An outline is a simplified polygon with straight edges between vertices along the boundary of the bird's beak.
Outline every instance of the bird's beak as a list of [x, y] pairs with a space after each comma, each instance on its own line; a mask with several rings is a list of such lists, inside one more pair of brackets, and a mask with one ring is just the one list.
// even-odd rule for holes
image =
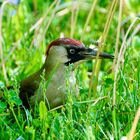
[[[90, 48], [86, 48], [85, 50], [80, 52], [80, 53], [84, 58], [85, 59], [95, 59], [97, 55], [98, 51], [95, 50]], [[99, 55], [100, 60], [101, 59], [105, 58], [106, 59], [114, 59], [114, 56], [104, 52], [101, 52]]]

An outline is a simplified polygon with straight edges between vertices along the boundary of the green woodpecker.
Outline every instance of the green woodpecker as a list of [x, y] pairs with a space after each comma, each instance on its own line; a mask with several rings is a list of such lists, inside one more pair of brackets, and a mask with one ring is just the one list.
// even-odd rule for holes
[[[89, 48], [86, 48], [84, 44], [81, 42], [77, 40], [68, 38], [61, 38], [55, 40], [49, 44], [46, 53], [46, 58], [44, 63], [40, 70], [21, 81], [20, 88], [20, 92], [19, 97], [21, 98], [22, 102], [25, 107], [31, 107], [35, 105], [35, 103], [42, 101], [46, 101], [45, 102], [49, 109], [59, 106], [65, 103], [67, 95], [66, 90], [66, 71], [68, 68], [70, 64], [75, 63], [79, 61], [84, 60], [94, 59], [97, 55], [97, 51], [93, 49]], [[98, 58], [104, 58], [111, 59], [115, 58], [111, 55], [106, 53], [100, 53]], [[42, 80], [41, 75], [43, 75], [44, 73], [44, 78], [47, 84], [45, 90], [42, 90], [41, 83]]]

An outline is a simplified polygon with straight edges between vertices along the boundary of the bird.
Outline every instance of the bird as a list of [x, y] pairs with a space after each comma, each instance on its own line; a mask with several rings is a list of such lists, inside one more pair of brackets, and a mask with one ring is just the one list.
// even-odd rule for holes
[[[81, 41], [71, 38], [58, 38], [50, 43], [47, 48], [45, 61], [41, 68], [36, 72], [24, 79], [20, 82], [19, 95], [23, 105], [27, 108], [29, 108], [35, 106], [37, 102], [38, 103], [44, 100], [47, 106], [49, 110], [54, 108], [65, 104], [67, 98], [66, 87], [66, 72], [70, 65], [75, 64], [80, 61], [93, 59], [96, 58], [97, 54], [98, 51], [85, 46]], [[113, 59], [114, 57], [113, 55], [103, 52], [99, 53], [99, 58]], [[47, 83], [45, 89], [41, 86], [41, 80], [43, 83]], [[42, 80], [42, 74], [44, 78], [44, 80]]]

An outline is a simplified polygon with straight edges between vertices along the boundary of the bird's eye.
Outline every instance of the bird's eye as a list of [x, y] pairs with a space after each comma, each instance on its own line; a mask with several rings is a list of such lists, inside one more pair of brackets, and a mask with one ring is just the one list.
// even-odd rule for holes
[[75, 54], [75, 49], [70, 49], [70, 53], [73, 54]]

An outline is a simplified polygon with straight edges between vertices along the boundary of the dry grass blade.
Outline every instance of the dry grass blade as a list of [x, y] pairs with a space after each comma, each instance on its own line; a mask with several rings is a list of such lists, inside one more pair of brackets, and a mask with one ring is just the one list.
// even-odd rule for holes
[[5, 81], [8, 86], [8, 81], [6, 69], [4, 60], [3, 55], [3, 50], [2, 43], [3, 39], [2, 34], [2, 20], [4, 8], [6, 5], [7, 4], [10, 2], [6, 1], [2, 3], [4, 4], [1, 5], [0, 12], [0, 56], [2, 65], [2, 69]]
[[140, 30], [140, 22], [135, 28], [130, 37], [128, 38], [127, 43], [128, 47], [131, 43], [133, 38]]
[[[116, 40], [115, 51], [115, 57], [113, 67], [114, 73], [115, 71], [115, 66], [117, 62], [118, 54], [118, 48], [119, 44], [120, 32], [121, 27], [122, 15], [123, 2], [124, 1], [120, 0], [120, 4], [119, 13], [118, 21], [117, 34]], [[115, 105], [116, 101], [116, 94], [113, 94], [113, 107]]]
[[74, 34], [74, 32], [76, 25], [78, 15], [79, 11], [79, 1], [76, 2], [73, 0], [71, 6], [71, 28], [70, 37], [73, 38]]
[[66, 105], [61, 105], [59, 106], [54, 108], [48, 111], [51, 112], [61, 108], [65, 106]]
[[42, 24], [39, 26], [41, 27], [36, 30], [34, 38], [30, 46], [32, 46], [34, 42], [38, 42], [36, 46], [40, 46], [41, 42], [42, 44], [42, 40], [43, 40], [48, 29], [51, 24], [52, 21], [54, 17], [58, 6], [60, 2], [60, 0], [55, 0], [46, 12], [44, 16], [43, 15], [43, 19], [44, 23], [42, 22], [44, 25], [45, 23], [45, 19], [46, 19], [48, 14], [50, 11], [54, 6], [55, 5], [56, 5], [54, 9], [50, 18], [45, 26], [45, 30], [44, 28], [40, 34], [39, 32], [40, 30], [43, 25]]
[[129, 133], [127, 138], [129, 139], [127, 140], [133, 140], [135, 132], [138, 122], [140, 118], [140, 107], [139, 107], [136, 114], [133, 122], [132, 127]]
[[119, 42], [120, 34], [121, 26], [122, 16], [122, 12], [123, 8], [122, 10], [123, 6], [123, 2], [124, 1], [120, 0], [120, 4], [119, 13], [118, 21], [117, 34], [116, 40], [115, 51], [114, 58], [115, 56], [113, 64], [113, 70], [114, 72], [116, 61], [117, 63], [118, 51]]
[[90, 21], [94, 10], [97, 2], [99, 0], [94, 0], [90, 11], [86, 20], [86, 23], [85, 23], [83, 31], [81, 37], [81, 41], [83, 39], [85, 31]]
[[135, 19], [131, 24], [128, 29], [123, 40], [123, 43], [122, 43], [118, 57], [117, 63], [115, 67], [115, 72], [114, 81], [113, 96], [113, 107], [115, 105], [116, 99], [116, 93], [117, 81], [117, 77], [120, 66], [120, 62], [123, 60], [125, 51], [126, 51], [127, 46], [125, 44], [129, 33], [136, 22], [136, 21], [140, 20], [139, 18], [135, 18]]
[[[91, 105], [94, 105], [98, 103], [100, 101], [104, 99], [108, 98], [108, 96], [104, 96], [99, 98], [98, 99], [85, 101], [77, 102], [79, 104], [92, 103], [94, 104]], [[94, 102], [95, 103], [93, 103], [93, 102]]]
[[[99, 41], [99, 46], [98, 44], [99, 49], [96, 57], [95, 64], [93, 69], [92, 74], [89, 85], [89, 98], [91, 95], [92, 88], [93, 90], [96, 98], [96, 94], [95, 94], [96, 92], [98, 80], [99, 71], [101, 62], [101, 60], [98, 60], [100, 52], [104, 50], [104, 47], [102, 45], [106, 40], [107, 35], [109, 30], [112, 19], [117, 5], [117, 2], [119, 1], [115, 0], [112, 2], [111, 9], [110, 7], [107, 19], [103, 33]], [[93, 84], [93, 80], [94, 78], [94, 82]]]

